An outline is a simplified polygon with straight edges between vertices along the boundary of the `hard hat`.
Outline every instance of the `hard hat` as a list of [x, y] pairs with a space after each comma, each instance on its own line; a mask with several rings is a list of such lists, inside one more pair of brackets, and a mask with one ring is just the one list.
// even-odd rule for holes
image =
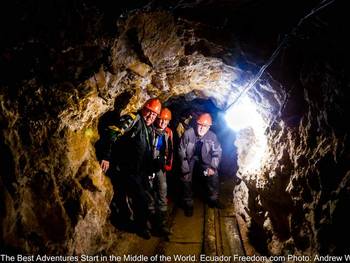
[[170, 110], [167, 108], [163, 108], [161, 111], [159, 118], [162, 119], [166, 120], [170, 120], [172, 119], [172, 115]]
[[197, 123], [203, 125], [211, 126], [212, 124], [212, 119], [210, 114], [208, 113], [204, 113], [200, 115], [199, 116], [197, 119]]
[[145, 103], [143, 108], [146, 108], [158, 114], [159, 115], [161, 111], [162, 106], [160, 100], [155, 98], [151, 99], [150, 99]]

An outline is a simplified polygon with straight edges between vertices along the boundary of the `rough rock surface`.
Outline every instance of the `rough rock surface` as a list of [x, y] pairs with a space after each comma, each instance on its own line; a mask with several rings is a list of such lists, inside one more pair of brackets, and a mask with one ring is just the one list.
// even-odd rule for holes
[[[284, 254], [295, 255], [335, 254], [340, 255], [349, 252], [350, 244], [347, 237], [349, 233], [347, 225], [349, 217], [345, 212], [349, 207], [349, 131], [346, 119], [349, 112], [349, 69], [347, 62], [349, 55], [343, 37], [344, 14], [334, 7], [298, 29], [298, 34], [291, 39], [292, 45], [284, 50], [283, 57], [277, 60], [270, 71], [276, 80], [284, 86], [288, 100], [283, 106], [275, 121], [270, 121], [267, 133], [269, 148], [259, 170], [254, 173], [244, 173], [245, 162], [238, 163], [240, 167], [239, 176], [244, 180], [235, 190], [234, 196], [237, 211], [246, 221], [250, 225], [252, 242], [260, 253], [280, 255]], [[240, 147], [245, 147], [244, 142], [237, 142]], [[328, 24], [324, 28], [319, 23]]]
[[[220, 58], [206, 56], [195, 50], [185, 55], [187, 46], [199, 41], [190, 22], [175, 19], [169, 12], [163, 11], [146, 12], [134, 11], [129, 16], [120, 18], [114, 32], [118, 31], [117, 36], [108, 32], [108, 21], [100, 13], [105, 9], [78, 2], [66, 15], [62, 25], [50, 19], [46, 13], [55, 9], [59, 13], [72, 6], [66, 3], [47, 4], [42, 10], [20, 10], [23, 21], [39, 23], [32, 28], [28, 26], [33, 35], [28, 34], [2, 51], [2, 67], [7, 76], [2, 80], [1, 87], [1, 167], [1, 244], [9, 250], [31, 253], [44, 253], [93, 254], [107, 250], [114, 231], [109, 222], [109, 206], [113, 193], [109, 178], [102, 173], [96, 156], [94, 144], [98, 139], [98, 122], [101, 115], [114, 108], [123, 112], [138, 110], [148, 98], [158, 96], [164, 100], [170, 97], [195, 92], [195, 97], [212, 98], [219, 106], [223, 106], [235, 80], [242, 70], [223, 63]], [[43, 32], [49, 35], [35, 35], [45, 23], [40, 18], [44, 18], [57, 27], [57, 32]], [[131, 95], [125, 109], [114, 103], [115, 99], [126, 93]], [[84, 25], [86, 30], [81, 31], [78, 39], [67, 34], [66, 27], [78, 30]], [[87, 17], [95, 12], [91, 20]], [[51, 35], [55, 40], [47, 40]], [[33, 57], [28, 56], [33, 50]], [[27, 63], [21, 68], [21, 63]]]
[[[0, 83], [0, 163], [0, 245], [8, 251], [80, 254], [93, 254], [107, 252], [117, 234], [109, 222], [109, 206], [113, 193], [111, 182], [100, 170], [94, 146], [99, 137], [99, 119], [108, 111], [114, 109], [123, 113], [138, 110], [148, 98], [158, 96], [165, 102], [174, 96], [189, 101], [195, 98], [211, 99], [218, 108], [225, 109], [252, 79], [271, 53], [276, 45], [283, 23], [277, 24], [263, 19], [269, 8], [249, 0], [236, 5], [225, 1], [196, 1], [175, 5], [173, 1], [167, 1], [172, 8], [158, 9], [151, 5], [125, 14], [126, 7], [120, 6], [114, 8], [107, 3], [93, 4], [89, 1], [65, 1], [27, 6], [22, 0], [8, 7], [15, 15], [11, 21], [15, 27], [15, 31], [6, 30], [5, 48], [1, 48], [1, 69], [3, 76]], [[348, 234], [346, 210], [349, 206], [349, 151], [348, 130], [346, 120], [349, 97], [349, 69], [346, 65], [347, 46], [342, 37], [345, 32], [343, 18], [342, 7], [338, 5], [303, 27], [258, 82], [256, 88], [248, 93], [255, 102], [269, 127], [266, 133], [269, 145], [262, 168], [254, 173], [245, 173], [244, 168], [254, 143], [246, 132], [237, 140], [241, 182], [234, 194], [237, 211], [251, 228], [252, 242], [263, 254], [314, 253], [341, 253], [349, 249], [349, 243], [340, 243], [338, 236]], [[283, 12], [291, 6], [298, 10], [299, 5], [288, 3]], [[270, 14], [284, 21], [282, 9], [280, 14]], [[140, 7], [132, 0], [129, 7]]]

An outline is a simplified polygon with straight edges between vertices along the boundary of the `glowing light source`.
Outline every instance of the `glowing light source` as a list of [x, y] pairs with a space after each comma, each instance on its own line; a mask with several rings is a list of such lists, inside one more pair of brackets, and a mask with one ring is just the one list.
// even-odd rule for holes
[[252, 172], [260, 168], [267, 148], [267, 139], [264, 133], [267, 125], [261, 115], [257, 110], [257, 105], [246, 95], [245, 95], [227, 110], [225, 115], [225, 119], [229, 127], [238, 133], [235, 143], [238, 149], [240, 169], [244, 172]]
[[248, 127], [252, 127], [255, 131], [267, 127], [261, 115], [257, 112], [256, 105], [248, 96], [243, 96], [239, 101], [226, 111], [225, 119], [228, 125], [232, 129], [237, 132]]

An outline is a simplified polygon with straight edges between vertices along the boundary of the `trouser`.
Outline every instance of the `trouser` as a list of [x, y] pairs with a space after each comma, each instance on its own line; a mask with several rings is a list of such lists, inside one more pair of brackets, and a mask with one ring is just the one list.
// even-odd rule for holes
[[112, 206], [112, 215], [115, 220], [122, 223], [126, 223], [130, 220], [132, 213], [129, 206], [128, 201], [128, 199], [125, 187], [123, 183], [121, 182], [113, 182], [114, 196], [113, 195]]
[[192, 186], [193, 179], [193, 175], [199, 176], [198, 177], [198, 183], [199, 183], [205, 186], [205, 196], [207, 200], [205, 201], [217, 201], [218, 199], [219, 187], [219, 180], [218, 175], [217, 173], [211, 176], [204, 176], [203, 169], [200, 168], [199, 165], [193, 164], [189, 167], [191, 167], [192, 172], [182, 176], [181, 180], [183, 184], [183, 201], [185, 206], [188, 207], [193, 207], [193, 184]]
[[130, 207], [131, 207], [135, 224], [138, 229], [147, 229], [147, 224], [149, 217], [149, 203], [151, 203], [152, 198], [148, 188], [145, 184], [141, 179], [136, 177], [132, 174], [125, 174], [118, 180], [120, 185], [119, 189], [124, 189], [120, 198], [125, 201], [125, 197], [123, 195], [125, 194], [130, 201], [131, 198]]
[[114, 193], [111, 205], [111, 211], [112, 221], [114, 222], [118, 222], [122, 224], [125, 224], [129, 222], [132, 214], [132, 212], [129, 207], [127, 194], [124, 180], [122, 180], [122, 175], [120, 172], [119, 168], [115, 167], [113, 168], [115, 169], [111, 169], [108, 171], [108, 175], [111, 179]]
[[153, 178], [152, 183], [153, 202], [150, 204], [149, 209], [151, 214], [152, 220], [152, 225], [154, 229], [163, 230], [168, 228], [166, 228], [167, 216], [167, 187], [166, 174], [164, 171], [160, 170], [159, 171], [155, 173], [155, 177]]
[[164, 171], [160, 170], [155, 174], [155, 178], [153, 180], [154, 201], [154, 211], [158, 211], [165, 212], [167, 211], [167, 187], [166, 174]]

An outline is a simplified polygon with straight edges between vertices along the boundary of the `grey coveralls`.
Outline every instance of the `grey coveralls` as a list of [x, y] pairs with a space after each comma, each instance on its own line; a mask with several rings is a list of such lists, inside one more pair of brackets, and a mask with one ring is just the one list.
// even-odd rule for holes
[[[186, 130], [181, 139], [179, 147], [179, 155], [181, 163], [181, 170], [182, 174], [181, 179], [183, 183], [183, 201], [187, 207], [193, 207], [193, 202], [192, 179], [194, 173], [197, 173], [203, 178], [206, 185], [208, 197], [208, 201], [217, 201], [218, 199], [219, 184], [218, 177], [218, 169], [222, 154], [222, 150], [219, 142], [215, 134], [210, 130], [201, 138], [196, 135], [194, 128]], [[208, 168], [212, 168], [215, 172], [215, 174], [211, 176], [205, 176], [204, 171]]]

